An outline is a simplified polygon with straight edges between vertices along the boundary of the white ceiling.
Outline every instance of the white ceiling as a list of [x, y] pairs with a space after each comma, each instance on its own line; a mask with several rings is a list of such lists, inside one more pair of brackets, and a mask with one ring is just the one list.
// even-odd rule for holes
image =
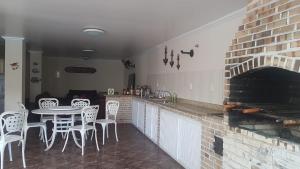
[[[246, 5], [247, 0], [0, 0], [0, 35], [11, 36], [24, 36], [28, 44], [31, 49], [42, 49], [45, 55], [52, 56], [57, 56], [80, 57], [82, 49], [91, 48], [96, 49], [95, 57], [112, 59], [128, 57], [158, 44], [166, 40], [196, 28], [241, 8]], [[98, 37], [91, 37], [84, 34], [80, 31], [87, 26], [98, 26], [106, 31], [105, 35]]]

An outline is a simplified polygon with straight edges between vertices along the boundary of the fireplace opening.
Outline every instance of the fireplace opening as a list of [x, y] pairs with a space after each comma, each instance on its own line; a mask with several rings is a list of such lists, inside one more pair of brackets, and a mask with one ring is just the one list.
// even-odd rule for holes
[[269, 136], [279, 137], [295, 141], [300, 143], [300, 73], [289, 71], [284, 69], [269, 67], [256, 69], [244, 73], [230, 79], [230, 91], [228, 103], [232, 108], [228, 109], [229, 125], [232, 126], [237, 126], [262, 133]]
[[300, 74], [283, 69], [277, 68], [270, 68], [255, 69], [232, 78], [230, 81], [230, 91], [229, 102], [237, 102], [245, 104], [256, 105], [260, 105], [264, 104], [271, 105], [291, 105], [292, 107], [297, 106], [300, 102]]

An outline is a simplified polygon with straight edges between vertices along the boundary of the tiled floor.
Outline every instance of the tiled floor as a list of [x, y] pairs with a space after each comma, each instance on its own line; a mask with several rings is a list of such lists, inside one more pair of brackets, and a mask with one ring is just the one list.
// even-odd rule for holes
[[[126, 124], [121, 124], [118, 129], [119, 133], [119, 143], [115, 142], [113, 131], [110, 131], [110, 135], [109, 139], [103, 147], [102, 144], [102, 135], [99, 130], [98, 136], [99, 140], [100, 151], [98, 153], [94, 141], [88, 141], [84, 157], [81, 156], [81, 149], [77, 148], [71, 138], [64, 153], [61, 152], [64, 142], [60, 139], [54, 144], [53, 148], [46, 152], [43, 151], [44, 145], [38, 139], [36, 135], [39, 131], [35, 130], [29, 131], [26, 152], [26, 161], [28, 169], [133, 169], [137, 168], [146, 169], [179, 169], [183, 168], [175, 161], [139, 132], [132, 125]], [[13, 153], [14, 161], [10, 162], [8, 156], [8, 150], [6, 150], [4, 169], [22, 169], [21, 150], [15, 143], [13, 146]]]

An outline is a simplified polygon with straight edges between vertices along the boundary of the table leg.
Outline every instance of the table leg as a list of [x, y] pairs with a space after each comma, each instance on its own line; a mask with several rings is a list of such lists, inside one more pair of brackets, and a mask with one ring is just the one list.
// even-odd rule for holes
[[[73, 129], [72, 132], [73, 139], [76, 145], [80, 148], [81, 148], [80, 144], [78, 142], [76, 137], [75, 132]], [[72, 123], [71, 125], [74, 126], [75, 120], [75, 115], [73, 114], [71, 115]]]
[[52, 145], [53, 146], [56, 136], [57, 132], [56, 133], [57, 127], [57, 115], [54, 115], [54, 117], [53, 124], [54, 124], [52, 136], [51, 142], [47, 148], [44, 150], [47, 151], [50, 149], [51, 149]]

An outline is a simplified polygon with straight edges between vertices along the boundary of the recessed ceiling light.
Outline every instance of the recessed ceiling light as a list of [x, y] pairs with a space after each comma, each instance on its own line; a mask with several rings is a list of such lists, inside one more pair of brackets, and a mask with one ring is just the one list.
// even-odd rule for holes
[[101, 29], [97, 28], [85, 28], [84, 27], [83, 32], [89, 35], [94, 36], [100, 35], [105, 33], [105, 31]]
[[82, 50], [82, 52], [95, 52], [95, 50], [93, 49], [86, 49]]

